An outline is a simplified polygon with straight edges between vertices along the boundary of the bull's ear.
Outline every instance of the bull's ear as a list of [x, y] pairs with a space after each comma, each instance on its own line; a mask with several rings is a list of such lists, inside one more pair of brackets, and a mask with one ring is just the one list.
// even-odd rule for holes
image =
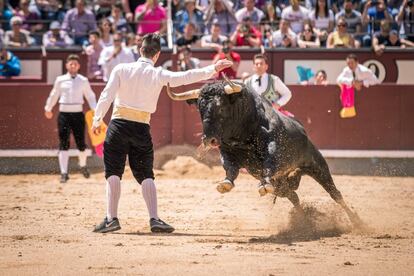
[[186, 99], [187, 104], [192, 105], [192, 104], [197, 105], [197, 99], [188, 99], [187, 101]]

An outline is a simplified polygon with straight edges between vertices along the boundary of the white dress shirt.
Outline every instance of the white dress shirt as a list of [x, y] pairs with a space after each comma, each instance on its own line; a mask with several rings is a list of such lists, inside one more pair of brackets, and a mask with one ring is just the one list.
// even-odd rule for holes
[[95, 113], [94, 122], [94, 126], [98, 127], [101, 123], [112, 102], [115, 100], [114, 105], [118, 107], [123, 107], [138, 111], [153, 113], [155, 112], [160, 93], [163, 87], [169, 83], [171, 87], [175, 87], [192, 83], [199, 81], [208, 79], [216, 73], [214, 65], [198, 69], [194, 69], [182, 72], [172, 72], [160, 67], [154, 67], [153, 60], [146, 58], [140, 57], [137, 62], [117, 65], [112, 72], [108, 82], [100, 96]]
[[89, 82], [87, 78], [79, 74], [78, 73], [74, 79], [69, 73], [56, 77], [56, 79], [53, 88], [46, 102], [45, 111], [50, 112], [59, 99], [59, 112], [83, 112], [84, 97], [85, 97], [91, 109], [95, 109], [96, 105], [96, 99], [95, 95], [90, 86]]
[[[289, 88], [281, 81], [279, 77], [272, 75], [273, 82], [273, 86], [276, 92], [280, 93], [280, 97], [276, 102], [279, 106], [283, 106], [287, 104], [291, 98], [292, 94]], [[251, 85], [253, 89], [253, 91], [257, 93], [258, 95], [262, 95], [267, 89], [268, 85], [268, 81], [269, 75], [266, 73], [261, 76], [260, 86], [259, 87], [259, 82], [256, 80], [260, 77], [256, 74], [252, 75], [251, 77], [246, 80], [246, 82], [250, 79], [252, 79]]]
[[[355, 80], [362, 81], [365, 87], [369, 87], [370, 85], [374, 85], [379, 83], [379, 81], [373, 72], [368, 68], [360, 64], [358, 64], [356, 69], [355, 72]], [[351, 86], [354, 79], [354, 76], [352, 70], [347, 66], [346, 66], [338, 77], [337, 79], [337, 83], [341, 85], [341, 84], [345, 84], [349, 86]]]
[[103, 79], [104, 81], [108, 81], [110, 75], [115, 66], [122, 63], [131, 63], [135, 61], [134, 56], [134, 55], [131, 49], [124, 47], [122, 47], [122, 49], [118, 55], [114, 58], [110, 58], [113, 54], [114, 50], [114, 46], [108, 46], [110, 47], [105, 47], [102, 51], [99, 58], [98, 65], [100, 65], [102, 69], [103, 73]]

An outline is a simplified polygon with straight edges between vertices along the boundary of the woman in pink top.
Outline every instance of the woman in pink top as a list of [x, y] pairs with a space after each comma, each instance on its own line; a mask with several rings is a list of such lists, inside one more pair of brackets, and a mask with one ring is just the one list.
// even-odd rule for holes
[[143, 35], [149, 33], [159, 33], [161, 34], [165, 32], [167, 27], [166, 22], [166, 10], [158, 4], [158, 0], [147, 0], [146, 3], [138, 6], [135, 11], [135, 17], [137, 24], [137, 34]]

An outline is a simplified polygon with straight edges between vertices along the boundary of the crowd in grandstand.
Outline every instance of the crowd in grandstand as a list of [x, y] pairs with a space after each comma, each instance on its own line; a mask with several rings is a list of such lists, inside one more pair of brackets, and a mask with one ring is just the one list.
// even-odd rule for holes
[[167, 47], [169, 41], [178, 46], [203, 47], [215, 49], [220, 54], [225, 40], [229, 40], [234, 47], [296, 48], [349, 48], [372, 47], [377, 54], [381, 54], [386, 47], [414, 47], [414, 0], [267, 0], [172, 0], [168, 1], [148, 0], [13, 0], [0, 0], [0, 45], [8, 48], [37, 46], [54, 47], [83, 47], [90, 58], [89, 78], [98, 73], [97, 68], [116, 58], [124, 60], [135, 59], [140, 55], [137, 49], [145, 33], [157, 32], [163, 36], [162, 46]]

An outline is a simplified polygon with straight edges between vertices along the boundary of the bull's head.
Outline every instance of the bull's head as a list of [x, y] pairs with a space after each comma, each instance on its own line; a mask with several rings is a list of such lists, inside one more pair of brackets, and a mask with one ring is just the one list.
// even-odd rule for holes
[[[203, 143], [207, 146], [219, 146], [224, 138], [239, 134], [234, 133], [234, 129], [236, 129], [232, 121], [236, 121], [238, 125], [243, 121], [234, 117], [242, 116], [246, 110], [244, 108], [245, 104], [234, 104], [237, 98], [241, 98], [242, 85], [234, 83], [224, 76], [225, 83], [220, 83], [208, 84], [199, 89], [193, 90], [178, 94], [171, 92], [169, 85], [167, 83], [167, 93], [172, 100], [186, 100], [197, 99], [198, 108], [200, 112], [203, 128]], [[236, 127], [240, 130], [243, 127]]]

